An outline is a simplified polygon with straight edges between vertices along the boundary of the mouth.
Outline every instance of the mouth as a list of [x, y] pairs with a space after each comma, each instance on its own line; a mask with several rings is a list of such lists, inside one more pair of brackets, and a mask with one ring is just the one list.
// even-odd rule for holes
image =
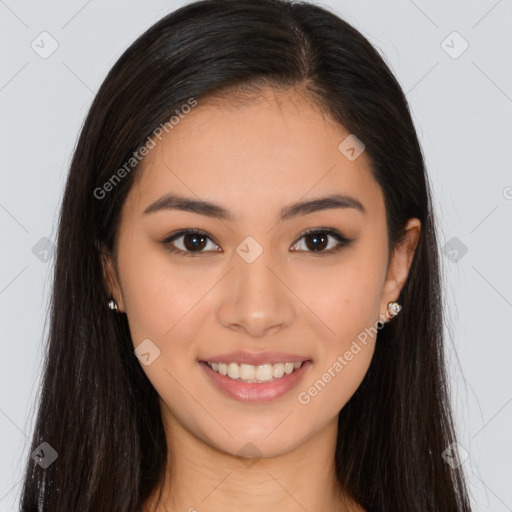
[[199, 360], [200, 365], [215, 388], [226, 396], [238, 401], [254, 403], [265, 403], [276, 400], [287, 394], [298, 385], [313, 364], [310, 359], [287, 355], [269, 357], [267, 353], [267, 363], [261, 358], [265, 356], [248, 356], [242, 357], [223, 357], [219, 356], [216, 360]]
[[303, 361], [293, 363], [289, 362], [281, 363], [256, 365], [246, 364], [239, 364], [235, 362], [225, 363], [218, 363], [207, 361], [206, 364], [214, 371], [233, 380], [240, 382], [253, 383], [261, 383], [272, 382], [283, 377], [285, 375], [289, 375], [302, 366]]

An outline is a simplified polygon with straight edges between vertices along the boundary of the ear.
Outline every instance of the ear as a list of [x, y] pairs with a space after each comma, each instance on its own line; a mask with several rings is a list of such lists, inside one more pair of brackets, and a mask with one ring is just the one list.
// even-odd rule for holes
[[406, 281], [419, 239], [421, 224], [418, 218], [412, 218], [407, 221], [403, 238], [393, 251], [389, 265], [386, 280], [384, 284], [383, 289], [380, 307], [381, 317], [389, 319], [388, 310], [388, 303], [397, 300]]
[[107, 290], [117, 303], [118, 307], [118, 312], [124, 312], [124, 302], [115, 263], [114, 263], [112, 254], [103, 246], [98, 246], [101, 262], [104, 282]]

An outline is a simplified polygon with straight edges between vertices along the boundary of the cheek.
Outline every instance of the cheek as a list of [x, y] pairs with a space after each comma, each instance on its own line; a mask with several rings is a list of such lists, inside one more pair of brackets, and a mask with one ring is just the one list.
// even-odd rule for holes
[[[296, 399], [301, 409], [299, 415], [306, 421], [313, 421], [319, 426], [337, 416], [358, 389], [366, 374], [374, 352], [374, 345], [358, 343], [354, 345], [347, 351], [335, 354], [325, 362], [321, 361], [310, 379], [305, 382], [303, 387], [297, 391]], [[346, 358], [350, 353], [350, 359]]]
[[122, 279], [123, 295], [133, 341], [136, 346], [142, 339], [149, 338], [163, 341], [172, 336], [180, 330], [182, 323], [213, 284], [216, 275], [212, 275], [211, 284], [208, 278], [208, 273], [193, 271], [192, 264], [188, 269], [183, 265], [176, 265], [165, 252], [159, 249], [145, 248], [140, 243], [139, 248], [125, 254], [123, 259], [119, 261], [119, 268]]
[[324, 334], [317, 342], [317, 360], [312, 374], [297, 393], [297, 401], [304, 409], [304, 413], [316, 418], [332, 418], [345, 406], [362, 382], [370, 365], [374, 353], [377, 330], [378, 311], [380, 296], [377, 275], [367, 271], [366, 266], [354, 266], [345, 270], [341, 269], [335, 277], [331, 276], [323, 294], [317, 293], [313, 302], [319, 316], [328, 328], [323, 330]]
[[378, 320], [384, 270], [381, 266], [371, 258], [361, 257], [355, 254], [343, 264], [329, 269], [322, 269], [303, 274], [300, 279], [299, 292], [308, 308], [319, 321], [320, 332], [325, 335], [326, 347], [331, 352], [334, 348], [341, 350], [350, 345], [350, 341], [367, 328], [375, 325]]
[[189, 392], [202, 401], [201, 394], [205, 390], [195, 384], [202, 378], [200, 367], [196, 363], [197, 346], [198, 340], [206, 338], [200, 332], [208, 315], [214, 308], [207, 293], [218, 280], [218, 272], [199, 271], [191, 266], [173, 264], [163, 251], [143, 249], [141, 244], [137, 244], [139, 248], [125, 254], [124, 260], [119, 259], [119, 269], [123, 277], [123, 293], [131, 337], [134, 349], [144, 342], [149, 348], [151, 363], [147, 366], [141, 361], [141, 366], [156, 391], [169, 408], [174, 411], [188, 411], [189, 415], [205, 413], [190, 397]]
[[311, 414], [316, 417], [330, 417], [338, 413], [356, 391], [366, 374], [374, 353], [376, 337], [378, 330], [379, 309], [385, 268], [383, 260], [375, 256], [377, 250], [373, 247], [373, 252], [355, 253], [344, 265], [340, 265], [326, 273], [318, 272], [302, 281], [302, 291], [309, 291], [308, 306], [321, 321], [322, 328], [316, 331], [324, 333], [318, 343], [317, 355], [318, 359], [311, 377], [298, 392], [297, 400]]

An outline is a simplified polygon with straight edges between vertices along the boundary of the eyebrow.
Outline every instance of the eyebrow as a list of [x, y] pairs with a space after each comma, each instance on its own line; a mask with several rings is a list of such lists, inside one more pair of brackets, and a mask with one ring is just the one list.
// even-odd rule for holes
[[[175, 210], [186, 211], [218, 219], [230, 221], [235, 221], [236, 217], [230, 211], [221, 206], [208, 201], [199, 200], [174, 194], [166, 194], [150, 205], [144, 210], [143, 214], [145, 215], [167, 210]], [[286, 206], [281, 210], [280, 219], [285, 220], [302, 215], [308, 214], [328, 209], [343, 208], [352, 208], [364, 214], [366, 210], [360, 201], [350, 196], [337, 194], [327, 196], [307, 201], [299, 202]]]

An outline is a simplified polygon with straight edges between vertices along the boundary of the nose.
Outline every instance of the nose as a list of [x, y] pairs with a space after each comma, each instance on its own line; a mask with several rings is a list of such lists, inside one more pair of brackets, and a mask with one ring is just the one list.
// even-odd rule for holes
[[272, 331], [276, 331], [290, 325], [296, 314], [294, 303], [294, 294], [287, 286], [285, 274], [282, 269], [271, 256], [270, 251], [265, 251], [252, 263], [245, 262], [239, 255], [234, 255], [234, 266], [224, 284], [221, 301], [216, 313], [218, 321], [222, 326], [233, 330], [242, 331], [253, 337], [263, 337]]

